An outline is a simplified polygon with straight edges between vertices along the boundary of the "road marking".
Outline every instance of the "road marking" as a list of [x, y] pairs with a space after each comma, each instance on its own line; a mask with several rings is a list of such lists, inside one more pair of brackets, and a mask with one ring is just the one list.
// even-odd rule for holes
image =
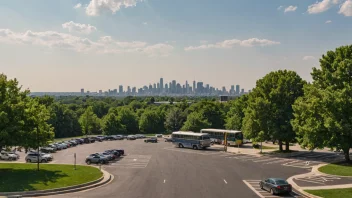
[[[257, 191], [253, 188], [251, 184], [250, 184], [245, 180], [242, 181], [249, 187], [247, 188], [249, 188], [256, 194], [261, 198], [266, 198], [263, 196]], [[260, 181], [259, 179], [258, 182]]]
[[262, 162], [274, 160], [279, 158], [263, 158], [262, 160], [252, 161], [255, 162]]
[[227, 181], [224, 179], [225, 184], [227, 184]]
[[166, 183], [166, 180], [164, 178], [164, 183]]
[[137, 159], [133, 159], [133, 161], [137, 161]]

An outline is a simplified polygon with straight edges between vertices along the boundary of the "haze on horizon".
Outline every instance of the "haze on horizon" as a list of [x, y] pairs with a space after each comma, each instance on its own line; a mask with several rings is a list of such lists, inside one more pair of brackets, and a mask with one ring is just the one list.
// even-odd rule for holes
[[273, 0], [269, 1], [255, 0], [225, 0], [221, 3], [210, 0], [179, 1], [165, 0], [88, 0], [54, 1], [40, 0], [32, 1], [13, 0], [0, 2], [0, 72], [4, 73], [10, 78], [17, 78], [22, 86], [34, 92], [48, 91], [53, 92], [77, 92], [82, 88], [93, 91], [118, 88], [118, 85], [142, 87], [158, 81], [161, 76], [166, 83], [175, 80], [182, 82], [201, 81], [219, 88], [239, 84], [247, 90], [254, 87], [257, 80], [271, 71], [281, 69], [295, 70], [304, 79], [310, 81], [312, 67], [319, 67], [319, 58], [329, 50], [352, 43], [352, 0], [308, 0], [304, 1], [290, 0]]

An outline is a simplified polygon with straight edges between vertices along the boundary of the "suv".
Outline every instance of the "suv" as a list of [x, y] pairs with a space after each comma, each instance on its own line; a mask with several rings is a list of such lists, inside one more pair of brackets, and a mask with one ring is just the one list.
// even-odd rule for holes
[[2, 151], [0, 155], [0, 159], [3, 160], [9, 160], [9, 161], [13, 160], [17, 160], [19, 157], [19, 156], [15, 154], [10, 152], [6, 152]]
[[157, 138], [153, 137], [151, 138], [145, 139], [144, 142], [147, 143], [152, 142], [153, 143], [157, 143], [158, 142]]
[[44, 156], [37, 153], [29, 153], [25, 158], [26, 162], [30, 162], [28, 163], [34, 162], [38, 162], [38, 154], [39, 156], [39, 162], [44, 163], [48, 162], [49, 160], [45, 157]]
[[92, 163], [104, 163], [102, 164], [108, 163], [108, 159], [104, 156], [97, 154], [92, 154], [88, 156], [87, 157], [85, 161], [88, 165]]
[[136, 140], [136, 136], [132, 135], [128, 135], [126, 139], [129, 140]]

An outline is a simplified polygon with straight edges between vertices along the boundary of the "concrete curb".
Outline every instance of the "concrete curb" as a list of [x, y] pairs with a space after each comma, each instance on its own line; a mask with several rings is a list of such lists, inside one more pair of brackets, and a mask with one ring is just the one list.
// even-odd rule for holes
[[[316, 196], [306, 192], [299, 186], [293, 181], [293, 179], [295, 176], [293, 176], [287, 179], [288, 184], [289, 182], [292, 186], [292, 187], [299, 191], [300, 193], [308, 197], [313, 198], [321, 198], [323, 197]], [[305, 173], [306, 174], [296, 175], [297, 176], [299, 176], [307, 174]]]
[[76, 192], [77, 192], [104, 185], [105, 184], [109, 182], [113, 179], [113, 176], [105, 170], [100, 170], [103, 172], [103, 176], [96, 180], [82, 184], [71, 186], [60, 188], [45, 190], [34, 191], [14, 192], [0, 192], [0, 196], [7, 196], [24, 197], [28, 197], [43, 196], [61, 194]]

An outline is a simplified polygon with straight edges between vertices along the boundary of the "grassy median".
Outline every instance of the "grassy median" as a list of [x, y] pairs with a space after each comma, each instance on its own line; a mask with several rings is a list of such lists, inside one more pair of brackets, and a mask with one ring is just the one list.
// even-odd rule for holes
[[85, 183], [99, 179], [102, 175], [101, 171], [97, 168], [86, 166], [78, 166], [76, 171], [72, 165], [40, 164], [40, 171], [36, 171], [37, 164], [24, 164], [4, 163], [0, 165], [0, 192], [10, 192], [25, 191], [42, 190], [49, 189], [58, 188], [81, 184]]
[[352, 198], [352, 188], [349, 188], [345, 189], [337, 189], [319, 190], [304, 190], [307, 192], [311, 194], [325, 198], [338, 198], [336, 197], [343, 198]]
[[321, 172], [328, 174], [343, 176], [352, 176], [352, 164], [330, 164], [323, 166], [318, 169]]

